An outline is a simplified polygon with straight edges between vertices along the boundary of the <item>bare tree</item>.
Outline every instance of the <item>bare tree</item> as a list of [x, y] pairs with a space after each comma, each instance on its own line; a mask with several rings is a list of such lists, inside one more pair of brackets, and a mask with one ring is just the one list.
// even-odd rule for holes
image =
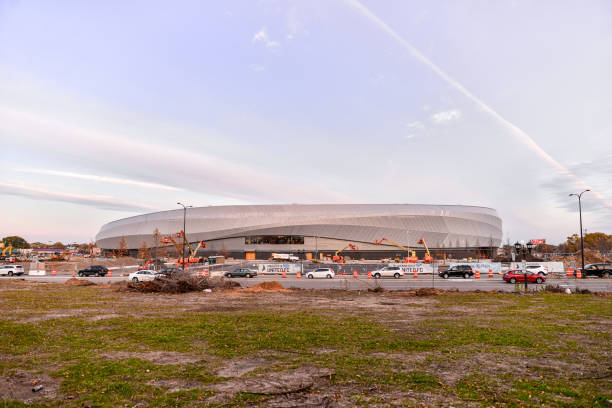
[[119, 257], [125, 256], [129, 253], [125, 236], [121, 237], [121, 238], [117, 248], [117, 253]]
[[144, 259], [146, 259], [145, 260], [150, 258], [150, 252], [148, 247], [146, 241], [143, 241], [141, 246], [139, 249], [139, 258]]

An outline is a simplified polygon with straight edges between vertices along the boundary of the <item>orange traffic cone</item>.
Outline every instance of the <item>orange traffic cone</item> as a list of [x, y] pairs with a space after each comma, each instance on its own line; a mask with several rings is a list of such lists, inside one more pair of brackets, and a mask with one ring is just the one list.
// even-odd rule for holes
[[488, 277], [489, 276], [491, 279], [493, 276], [493, 274], [492, 269], [489, 269]]
[[576, 277], [577, 279], [581, 279], [582, 278], [582, 274], [581, 269], [576, 269]]
[[282, 274], [282, 278], [287, 278], [286, 272], [283, 268]]
[[358, 277], [357, 270], [354, 270], [353, 272], [353, 276], [356, 280]]
[[372, 272], [370, 271], [368, 271], [368, 279], [372, 279]]
[[417, 279], [415, 278], [418, 278], [418, 269], [415, 268], [414, 270], [413, 277], [413, 278]]
[[343, 273], [344, 276], [346, 276], [346, 270], [344, 270]]
[[475, 279], [480, 279], [480, 274], [479, 270], [476, 270], [475, 273]]
[[296, 274], [296, 278], [299, 279], [301, 279], [301, 274], [300, 270], [297, 270]]
[[52, 270], [52, 276], [56, 276], [56, 271], [54, 267]]
[[109, 268], [108, 272], [108, 276], [109, 278], [112, 277], [112, 272]]

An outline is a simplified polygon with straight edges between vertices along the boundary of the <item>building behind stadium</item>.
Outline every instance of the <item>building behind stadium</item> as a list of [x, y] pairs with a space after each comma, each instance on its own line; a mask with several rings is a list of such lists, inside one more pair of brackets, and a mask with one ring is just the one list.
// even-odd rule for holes
[[[193, 247], [203, 240], [206, 247], [198, 251], [198, 256], [224, 255], [242, 259], [268, 259], [272, 253], [291, 253], [303, 259], [332, 256], [335, 252], [352, 244], [355, 249], [348, 248], [341, 254], [354, 259], [376, 259], [406, 255], [406, 251], [390, 243], [390, 241], [415, 250], [420, 258], [424, 253], [424, 246], [418, 242], [422, 237], [434, 255], [461, 256], [491, 255], [500, 246], [502, 238], [502, 222], [494, 208], [456, 205], [377, 204], [316, 204], [310, 205], [292, 204], [288, 205], [244, 205], [189, 208], [186, 213], [186, 237]], [[117, 250], [123, 238], [131, 254], [135, 254], [144, 244], [150, 248], [158, 245], [153, 241], [156, 228], [162, 236], [177, 236], [183, 228], [183, 208], [140, 215], [109, 222], [102, 227], [96, 237], [97, 246], [107, 253]], [[380, 244], [374, 243], [383, 239], [387, 240]], [[171, 245], [168, 250], [175, 251]]]

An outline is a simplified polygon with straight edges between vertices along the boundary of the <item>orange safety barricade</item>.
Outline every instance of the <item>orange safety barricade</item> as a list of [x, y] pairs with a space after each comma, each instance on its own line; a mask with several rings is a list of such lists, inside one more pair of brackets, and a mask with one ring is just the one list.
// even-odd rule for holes
[[489, 276], [491, 278], [493, 277], [493, 273], [492, 269], [489, 269], [488, 277]]
[[368, 279], [372, 279], [372, 272], [370, 271], [368, 271]]
[[282, 278], [287, 278], [286, 272], [287, 271], [283, 269], [282, 274]]
[[353, 276], [355, 279], [358, 278], [357, 270], [354, 270], [353, 272]]
[[480, 279], [480, 274], [479, 270], [476, 270], [475, 273], [475, 279]]

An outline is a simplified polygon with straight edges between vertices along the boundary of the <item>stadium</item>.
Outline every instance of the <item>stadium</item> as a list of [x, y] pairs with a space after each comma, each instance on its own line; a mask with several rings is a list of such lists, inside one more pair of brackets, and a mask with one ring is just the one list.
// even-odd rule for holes
[[[240, 259], [268, 259], [272, 253], [291, 253], [303, 259], [331, 257], [344, 247], [343, 255], [355, 259], [376, 259], [406, 255], [406, 248], [416, 251], [420, 258], [424, 253], [424, 246], [418, 242], [423, 238], [433, 254], [449, 253], [456, 256], [491, 255], [502, 242], [502, 222], [494, 209], [483, 207], [454, 205], [380, 204], [291, 204], [287, 205], [241, 205], [188, 208], [185, 216], [186, 236], [194, 248], [201, 240], [206, 244], [198, 251], [197, 256], [223, 255]], [[180, 242], [180, 233], [183, 229], [184, 213], [183, 208], [140, 215], [113, 221], [102, 226], [96, 237], [97, 246], [107, 253], [111, 253], [119, 248], [122, 238], [127, 244], [127, 249], [134, 255], [144, 243], [150, 248], [160, 246], [153, 238], [156, 228], [162, 236], [173, 236]], [[171, 245], [167, 248], [171, 253], [174, 249]]]

